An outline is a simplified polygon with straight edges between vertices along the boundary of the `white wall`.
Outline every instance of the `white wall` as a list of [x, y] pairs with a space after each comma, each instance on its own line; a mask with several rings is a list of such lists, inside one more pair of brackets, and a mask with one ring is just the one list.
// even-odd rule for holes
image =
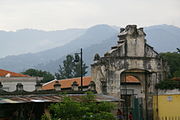
[[0, 77], [0, 82], [1, 82], [3, 86], [3, 90], [10, 92], [15, 91], [16, 89], [16, 87], [17, 83], [21, 83], [23, 84], [23, 88], [25, 91], [29, 91], [30, 92], [35, 90], [36, 81], [38, 81], [42, 79], [43, 78], [37, 77], [39, 78], [35, 77], [9, 77], [11, 78]]

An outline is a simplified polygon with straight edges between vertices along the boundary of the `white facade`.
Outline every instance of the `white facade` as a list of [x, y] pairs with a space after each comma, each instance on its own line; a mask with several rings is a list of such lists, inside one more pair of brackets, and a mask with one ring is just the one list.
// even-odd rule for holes
[[26, 91], [27, 91], [31, 92], [35, 90], [35, 88], [36, 82], [42, 80], [42, 78], [40, 77], [0, 77], [0, 81], [3, 86], [3, 87], [2, 89], [6, 91], [11, 92], [16, 90], [16, 87], [17, 83], [21, 83], [23, 85], [23, 89]]

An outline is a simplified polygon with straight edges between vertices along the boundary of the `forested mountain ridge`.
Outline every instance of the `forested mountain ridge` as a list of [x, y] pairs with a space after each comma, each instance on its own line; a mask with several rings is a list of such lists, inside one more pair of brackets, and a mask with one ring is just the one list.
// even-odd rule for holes
[[[102, 56], [106, 51], [110, 50], [111, 46], [115, 45], [117, 40], [117, 36], [119, 32], [119, 27], [110, 26], [106, 25], [97, 25], [87, 29], [83, 29], [85, 30], [77, 37], [66, 44], [62, 46], [56, 47], [51, 49], [36, 53], [32, 53], [19, 55], [10, 56], [0, 59], [0, 67], [3, 69], [11, 70], [17, 72], [21, 72], [29, 68], [33, 68], [45, 70], [49, 71], [53, 73], [57, 71], [59, 63], [60, 64], [61, 64], [67, 54], [74, 54], [75, 52], [79, 52], [80, 48], [83, 48], [83, 58], [85, 62], [88, 66], [89, 65], [93, 62], [93, 58], [96, 53], [98, 53]], [[144, 30], [146, 34], [147, 43], [153, 47], [158, 52], [176, 51], [176, 48], [180, 47], [180, 28], [174, 26], [166, 25], [157, 25], [155, 26], [145, 27]]]

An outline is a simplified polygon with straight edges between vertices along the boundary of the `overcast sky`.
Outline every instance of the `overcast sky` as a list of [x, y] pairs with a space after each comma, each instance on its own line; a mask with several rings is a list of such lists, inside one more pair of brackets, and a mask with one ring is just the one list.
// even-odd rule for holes
[[28, 28], [38, 29], [45, 30], [55, 30], [71, 28], [84, 28], [92, 26], [98, 24], [106, 24], [120, 26], [124, 27], [128, 24], [136, 24], [140, 26], [147, 26], [161, 24], [165, 24], [174, 25], [180, 27], [180, 0], [0, 0], [0, 30], [14, 30]]

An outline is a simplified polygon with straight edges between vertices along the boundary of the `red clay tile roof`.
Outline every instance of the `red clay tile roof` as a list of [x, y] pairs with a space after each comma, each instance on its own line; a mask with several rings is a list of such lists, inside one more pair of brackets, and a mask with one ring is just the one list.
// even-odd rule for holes
[[129, 83], [139, 83], [140, 82], [136, 77], [132, 76], [126, 76], [126, 82]]
[[10, 76], [11, 77], [30, 77], [28, 75], [24, 75], [22, 74], [9, 71], [1, 69], [0, 70], [0, 77], [5, 77], [8, 73]]
[[[80, 87], [81, 83], [81, 78], [79, 77], [77, 78], [72, 78], [68, 79], [58, 80], [61, 85], [61, 88], [70, 88], [73, 82], [76, 81]], [[54, 85], [56, 81], [57, 80], [52, 80], [54, 81], [51, 81], [47, 83], [45, 83], [42, 87], [43, 90], [47, 90], [54, 89]], [[89, 84], [92, 80], [93, 79], [89, 76], [85, 77], [83, 77], [83, 86], [88, 86]]]

